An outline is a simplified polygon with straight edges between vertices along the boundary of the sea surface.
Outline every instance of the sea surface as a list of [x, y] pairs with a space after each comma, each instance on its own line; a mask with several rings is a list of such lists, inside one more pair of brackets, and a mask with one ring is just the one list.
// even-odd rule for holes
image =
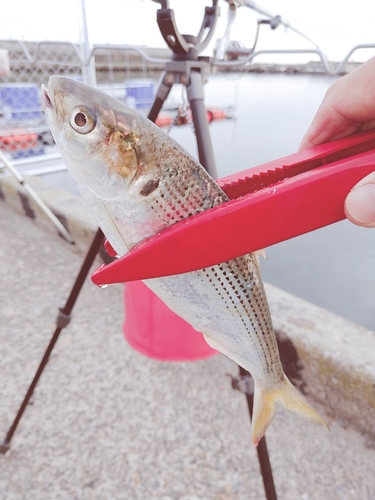
[[[337, 77], [317, 75], [257, 74], [231, 74], [227, 76], [217, 75], [209, 76], [205, 85], [205, 101], [207, 106], [233, 108], [234, 119], [210, 123], [210, 130], [219, 178], [296, 152], [299, 144], [328, 88]], [[346, 220], [266, 249], [267, 260], [260, 259], [264, 280], [375, 331], [375, 230], [356, 227]], [[171, 135], [196, 157], [197, 153], [195, 137], [189, 125], [171, 129]], [[181, 100], [182, 88], [177, 86], [172, 89], [171, 99]], [[58, 182], [64, 187], [66, 180], [62, 179]]]

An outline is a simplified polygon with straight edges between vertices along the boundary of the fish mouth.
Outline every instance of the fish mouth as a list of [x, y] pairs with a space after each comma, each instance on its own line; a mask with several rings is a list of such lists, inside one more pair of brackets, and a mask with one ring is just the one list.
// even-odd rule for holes
[[42, 102], [45, 108], [48, 108], [53, 109], [54, 107], [52, 103], [52, 101], [48, 92], [48, 90], [47, 88], [43, 83], [41, 87], [42, 95]]

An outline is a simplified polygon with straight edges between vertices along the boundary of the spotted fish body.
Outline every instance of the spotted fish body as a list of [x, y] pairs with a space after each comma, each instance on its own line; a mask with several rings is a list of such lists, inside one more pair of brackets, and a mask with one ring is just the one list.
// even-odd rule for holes
[[[227, 201], [227, 196], [203, 168], [174, 141], [146, 119], [110, 97], [81, 83], [61, 77], [51, 77], [48, 89], [43, 88], [44, 107], [53, 135], [68, 168], [77, 182], [79, 188], [107, 238], [118, 254], [122, 255], [135, 245], [174, 223]], [[257, 255], [249, 254], [212, 267], [186, 274], [147, 280], [146, 284], [173, 310], [204, 335], [208, 343], [234, 360], [253, 375], [255, 387], [252, 431], [253, 441], [256, 445], [273, 418], [276, 401], [292, 411], [302, 414], [324, 425], [324, 421], [306, 402], [285, 376], [281, 365], [269, 310], [259, 268]]]

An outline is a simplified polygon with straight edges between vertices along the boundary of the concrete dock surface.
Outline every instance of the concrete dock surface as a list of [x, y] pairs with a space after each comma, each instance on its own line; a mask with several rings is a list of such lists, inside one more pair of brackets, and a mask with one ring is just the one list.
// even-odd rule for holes
[[[13, 500], [91, 499], [142, 500], [259, 500], [265, 498], [255, 450], [251, 443], [249, 418], [244, 395], [232, 389], [226, 373], [237, 374], [237, 366], [221, 354], [202, 361], [183, 363], [165, 363], [146, 358], [129, 347], [123, 338], [122, 325], [124, 320], [123, 285], [114, 285], [101, 290], [87, 280], [73, 312], [73, 319], [61, 335], [38, 386], [16, 432], [8, 452], [0, 457], [0, 499]], [[0, 443], [10, 426], [54, 330], [58, 308], [64, 304], [82, 263], [82, 257], [58, 236], [46, 231], [37, 222], [19, 214], [0, 199], [0, 252], [1, 258], [0, 315]], [[346, 420], [327, 415], [324, 405], [311, 401], [329, 422], [330, 432], [283, 411], [278, 412], [266, 435], [275, 482], [279, 500], [375, 500], [375, 447], [372, 438], [356, 430]]]

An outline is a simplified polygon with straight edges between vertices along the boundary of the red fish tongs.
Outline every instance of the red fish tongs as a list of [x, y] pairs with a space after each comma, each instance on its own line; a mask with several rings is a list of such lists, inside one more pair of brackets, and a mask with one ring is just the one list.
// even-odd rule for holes
[[[372, 130], [314, 147], [242, 172], [221, 179], [217, 182], [230, 198], [228, 202], [179, 222], [136, 246], [124, 256], [97, 269], [92, 276], [92, 281], [98, 285], [146, 279], [188, 272], [210, 266], [249, 253], [345, 219], [344, 201], [351, 188], [364, 177], [375, 170], [375, 131]], [[110, 244], [107, 248], [112, 255]]]

